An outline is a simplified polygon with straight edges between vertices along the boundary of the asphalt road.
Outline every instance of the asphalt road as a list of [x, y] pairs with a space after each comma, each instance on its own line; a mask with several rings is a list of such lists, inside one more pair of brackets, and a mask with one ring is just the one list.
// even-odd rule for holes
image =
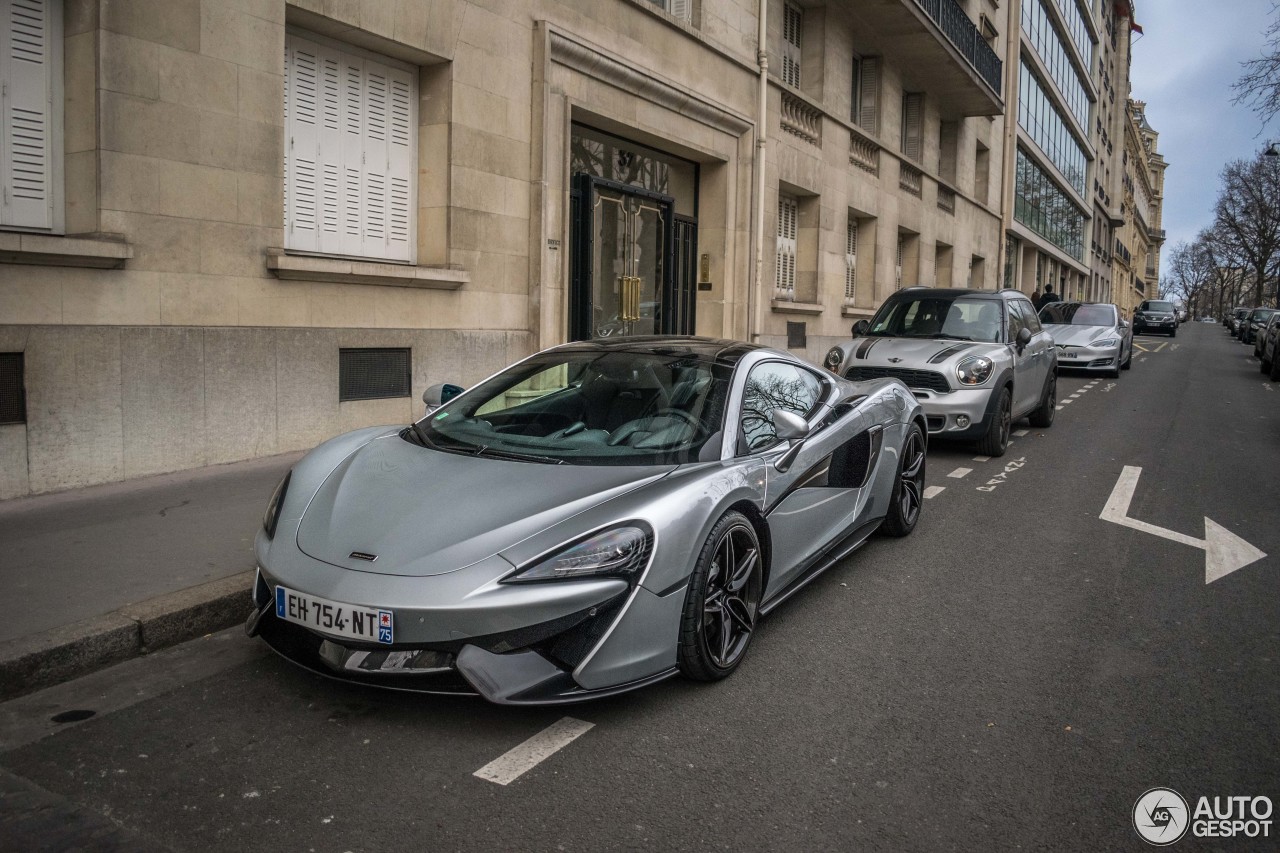
[[[905, 540], [878, 539], [816, 581], [762, 624], [746, 662], [730, 680], [709, 687], [675, 679], [632, 695], [564, 709], [508, 709], [465, 700], [377, 693], [322, 681], [279, 661], [259, 643], [230, 631], [0, 706], [0, 849], [377, 851], [382, 850], [1146, 850], [1131, 824], [1134, 802], [1149, 788], [1166, 785], [1186, 797], [1280, 796], [1280, 395], [1220, 325], [1196, 324], [1172, 339], [1140, 337], [1132, 370], [1116, 380], [1064, 375], [1055, 426], [1019, 435], [1005, 458], [978, 461], [972, 448], [938, 445], [930, 449], [928, 483], [935, 488], [916, 533]], [[1125, 466], [1141, 468], [1128, 516], [1194, 539], [1205, 539], [1205, 517], [1271, 555], [1207, 584], [1203, 549], [1099, 518]], [[475, 771], [565, 717], [594, 725], [505, 787], [475, 776]], [[1268, 840], [1183, 838], [1174, 849], [1234, 851], [1277, 848], [1275, 825]], [[74, 708], [97, 712], [84, 722], [56, 724], [49, 717]]]

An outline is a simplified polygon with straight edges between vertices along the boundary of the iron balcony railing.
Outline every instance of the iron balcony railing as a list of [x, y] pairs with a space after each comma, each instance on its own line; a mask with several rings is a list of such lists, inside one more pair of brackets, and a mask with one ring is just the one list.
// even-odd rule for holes
[[1001, 83], [1002, 61], [982, 37], [981, 33], [956, 0], [914, 0], [917, 4], [938, 26], [957, 49], [997, 95], [1001, 95], [1002, 89]]

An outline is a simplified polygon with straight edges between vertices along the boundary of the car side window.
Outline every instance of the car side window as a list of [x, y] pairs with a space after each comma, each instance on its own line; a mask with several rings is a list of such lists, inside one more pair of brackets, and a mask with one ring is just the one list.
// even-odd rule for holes
[[1007, 322], [1008, 334], [1007, 341], [1011, 343], [1016, 341], [1019, 331], [1024, 327], [1025, 323], [1024, 319], [1021, 313], [1018, 309], [1018, 304], [1016, 300], [1011, 300], [1006, 303], [1008, 317]]
[[815, 374], [783, 362], [764, 362], [752, 368], [745, 385], [739, 428], [739, 455], [766, 449], [778, 441], [770, 414], [776, 409], [784, 409], [807, 419], [821, 399], [822, 383]]
[[1025, 326], [1034, 334], [1038, 334], [1043, 331], [1037, 315], [1031, 304], [1027, 300], [1015, 299], [1011, 304], [1018, 312], [1021, 316]]

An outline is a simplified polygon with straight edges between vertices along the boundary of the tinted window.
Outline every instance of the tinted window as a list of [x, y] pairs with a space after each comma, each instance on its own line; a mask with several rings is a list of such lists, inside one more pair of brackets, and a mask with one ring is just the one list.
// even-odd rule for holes
[[765, 362], [753, 368], [747, 379], [744, 391], [740, 436], [739, 452], [752, 452], [764, 449], [777, 442], [777, 437], [771, 414], [776, 409], [784, 409], [807, 419], [816, 407], [821, 397], [822, 384], [814, 374], [783, 362]]
[[1096, 326], [1112, 326], [1116, 324], [1116, 310], [1113, 305], [1070, 303], [1059, 302], [1045, 306], [1040, 313], [1040, 319], [1046, 324]]
[[1173, 303], [1166, 301], [1149, 301], [1143, 302], [1138, 310], [1142, 311], [1161, 312], [1172, 313], [1174, 309]]

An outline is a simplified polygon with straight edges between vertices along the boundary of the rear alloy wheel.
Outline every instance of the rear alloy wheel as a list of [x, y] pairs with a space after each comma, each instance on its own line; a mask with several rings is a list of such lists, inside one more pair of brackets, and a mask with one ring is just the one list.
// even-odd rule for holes
[[1006, 451], [1012, 422], [1010, 389], [1007, 385], [1001, 391], [997, 406], [986, 433], [978, 442], [977, 447], [982, 454], [991, 457], [1002, 457]]
[[713, 527], [697, 559], [683, 610], [678, 648], [678, 660], [681, 671], [689, 678], [700, 681], [718, 681], [732, 673], [742, 661], [752, 638], [762, 592], [762, 570], [758, 538], [750, 521], [738, 511], [729, 511]]
[[1052, 425], [1056, 412], [1056, 373], [1049, 377], [1044, 397], [1028, 418], [1032, 426], [1039, 428], [1047, 428]]
[[890, 501], [889, 511], [880, 529], [884, 534], [895, 537], [905, 537], [912, 532], [919, 518], [922, 507], [926, 462], [926, 443], [924, 433], [918, 424], [912, 423], [899, 453], [898, 471]]

